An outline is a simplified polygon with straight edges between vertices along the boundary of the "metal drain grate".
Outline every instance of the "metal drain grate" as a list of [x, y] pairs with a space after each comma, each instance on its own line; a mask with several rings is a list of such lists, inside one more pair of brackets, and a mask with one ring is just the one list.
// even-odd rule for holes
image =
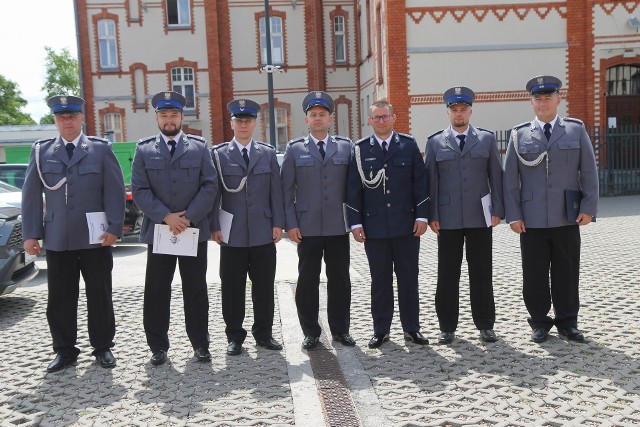
[[308, 352], [320, 398], [325, 414], [328, 426], [345, 427], [360, 427], [361, 425], [347, 386], [346, 381], [340, 367], [336, 356], [331, 350], [319, 346], [314, 350]]

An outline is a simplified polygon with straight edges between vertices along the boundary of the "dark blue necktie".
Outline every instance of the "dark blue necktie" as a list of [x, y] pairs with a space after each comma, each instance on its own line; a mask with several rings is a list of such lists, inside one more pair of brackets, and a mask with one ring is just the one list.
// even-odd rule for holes
[[324, 142], [325, 141], [322, 140], [318, 141], [318, 149], [324, 161], [325, 155], [325, 151], [323, 147], [324, 146]]
[[386, 157], [387, 153], [387, 143], [388, 142], [384, 141], [382, 143], [382, 148], [383, 156]]
[[242, 156], [247, 166], [249, 165], [249, 159], [247, 149], [246, 147], [242, 149]]
[[545, 123], [544, 128], [544, 133], [548, 141], [550, 140], [551, 132], [551, 124], [549, 123]]
[[75, 145], [72, 143], [66, 143], [65, 148], [67, 152], [69, 160], [70, 159], [71, 159], [73, 155], [73, 152], [75, 148]]
[[464, 147], [465, 143], [466, 135], [462, 134], [460, 134], [456, 137], [460, 140], [459, 145], [460, 151], [462, 151]]
[[168, 144], [170, 147], [170, 152], [172, 158], [175, 152], [176, 146], [176, 141], [172, 140], [170, 140], [169, 139]]

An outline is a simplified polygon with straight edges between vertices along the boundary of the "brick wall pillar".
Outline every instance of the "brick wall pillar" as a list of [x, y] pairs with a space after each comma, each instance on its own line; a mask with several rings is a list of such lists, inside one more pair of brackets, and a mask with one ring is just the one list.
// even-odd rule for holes
[[307, 87], [309, 91], [316, 90], [326, 91], [325, 65], [324, 50], [324, 29], [323, 0], [305, 0], [304, 7], [304, 15], [305, 35], [307, 62]]
[[583, 120], [588, 127], [593, 126], [595, 118], [595, 72], [593, 64], [594, 37], [593, 33], [594, 29], [593, 18], [594, 0], [567, 0], [567, 33], [568, 53], [567, 63], [569, 91], [566, 98], [568, 115]]
[[387, 78], [386, 82], [387, 86], [388, 100], [394, 107], [397, 118], [395, 125], [395, 129], [400, 132], [410, 133], [410, 104], [408, 79], [409, 77], [407, 47], [406, 8], [406, 0], [388, 0], [384, 9], [386, 12], [386, 41], [387, 51], [381, 53], [387, 55]]
[[205, 2], [205, 18], [207, 23], [206, 30], [208, 69], [210, 100], [210, 120], [212, 128], [211, 144], [216, 144], [230, 140], [233, 136], [225, 104], [233, 98], [233, 74], [229, 63], [225, 62], [223, 67], [222, 58], [231, 58], [230, 23], [228, 0]]

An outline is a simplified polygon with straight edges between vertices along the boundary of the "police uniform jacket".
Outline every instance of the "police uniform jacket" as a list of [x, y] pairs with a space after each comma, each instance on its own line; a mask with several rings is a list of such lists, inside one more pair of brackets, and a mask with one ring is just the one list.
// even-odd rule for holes
[[204, 138], [197, 136], [181, 133], [173, 157], [161, 135], [141, 139], [137, 145], [133, 163], [131, 184], [134, 201], [144, 214], [141, 230], [140, 241], [149, 244], [153, 244], [153, 239], [155, 224], [161, 224], [168, 213], [185, 211], [185, 217], [191, 221], [191, 227], [199, 228], [199, 242], [206, 241], [212, 237], [208, 217], [212, 209], [217, 189], [217, 176]]
[[310, 136], [299, 138], [288, 143], [285, 153], [281, 173], [285, 203], [286, 229], [299, 228], [303, 236], [324, 236], [341, 235], [347, 233], [343, 208], [346, 198], [347, 175], [352, 144], [350, 139], [340, 136], [329, 136], [326, 146], [324, 161], [315, 142]]
[[438, 220], [442, 229], [454, 229], [487, 227], [484, 216], [481, 198], [491, 193], [491, 216], [504, 217], [502, 190], [502, 165], [494, 132], [470, 126], [462, 153], [459, 145], [450, 128], [437, 132], [427, 138], [426, 165], [429, 185], [430, 207], [430, 220]]
[[373, 135], [355, 143], [360, 149], [360, 156], [363, 171], [367, 180], [374, 176], [380, 169], [385, 168], [386, 179], [377, 187], [372, 189], [363, 185], [357, 166], [354, 149], [351, 157], [348, 175], [347, 200], [347, 213], [350, 226], [362, 224], [367, 238], [388, 238], [412, 235], [416, 218], [428, 218], [428, 205], [425, 174], [425, 166], [414, 136], [393, 132], [386, 157], [385, 157], [383, 155], [382, 148]]
[[580, 120], [569, 118], [558, 118], [548, 142], [535, 120], [514, 127], [518, 140], [518, 151], [525, 161], [535, 160], [540, 154], [546, 151], [549, 157], [536, 166], [526, 166], [517, 158], [514, 147], [514, 132], [512, 131], [505, 160], [504, 181], [504, 196], [507, 223], [523, 219], [527, 228], [544, 228], [557, 227], [576, 224], [567, 220], [565, 197], [565, 189], [582, 191], [583, 197], [581, 201], [579, 212], [595, 216], [598, 202], [598, 177], [594, 151], [584, 125]]
[[[89, 245], [89, 234], [86, 212], [105, 212], [108, 224], [106, 232], [122, 237], [125, 206], [125, 192], [121, 168], [109, 142], [101, 138], [82, 135], [70, 160], [63, 141], [60, 137], [36, 141], [33, 146], [22, 192], [23, 235], [25, 239], [43, 239], [46, 248], [55, 251], [77, 250], [100, 247], [100, 244]], [[35, 154], [37, 145], [40, 146], [39, 161], [43, 179], [48, 186], [53, 187], [63, 178], [67, 178], [66, 184], [55, 190], [45, 188], [39, 176], [36, 165]], [[43, 191], [44, 193], [44, 215], [43, 212]]]
[[[273, 227], [284, 228], [285, 222], [282, 188], [279, 167], [276, 156], [275, 149], [270, 145], [260, 142], [251, 141], [249, 152], [249, 162], [248, 167], [234, 141], [214, 146], [211, 151], [215, 165], [221, 178], [218, 184], [218, 194], [212, 214], [212, 231], [220, 231], [218, 212], [220, 207], [233, 215], [230, 236], [227, 237], [228, 245], [234, 247], [247, 247], [263, 245], [273, 242]], [[225, 189], [222, 180], [229, 190], [237, 189], [245, 176], [247, 176], [246, 183], [239, 192], [230, 192]], [[220, 165], [217, 164], [214, 151], [219, 155]]]

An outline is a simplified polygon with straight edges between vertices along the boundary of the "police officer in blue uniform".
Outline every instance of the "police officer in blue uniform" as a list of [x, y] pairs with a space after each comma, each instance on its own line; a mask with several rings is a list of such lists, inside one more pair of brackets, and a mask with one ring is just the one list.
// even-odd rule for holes
[[[242, 326], [245, 315], [245, 296], [247, 274], [251, 280], [251, 293], [253, 304], [254, 320], [252, 332], [258, 346], [271, 350], [281, 350], [283, 346], [272, 337], [274, 310], [274, 286], [276, 267], [276, 244], [282, 237], [285, 220], [280, 172], [275, 150], [272, 146], [252, 139], [260, 106], [254, 101], [247, 99], [237, 99], [228, 103], [234, 137], [231, 141], [213, 147], [211, 155], [219, 175], [218, 193], [212, 213], [212, 237], [221, 247], [219, 268], [221, 280], [222, 308], [228, 342], [227, 355], [240, 355], [247, 332]], [[233, 216], [228, 235], [224, 235], [220, 219], [220, 208]]]
[[[208, 218], [216, 196], [217, 178], [205, 139], [182, 132], [183, 110], [186, 103], [184, 96], [175, 92], [167, 91], [156, 94], [152, 99], [160, 134], [141, 139], [137, 145], [132, 168], [132, 189], [134, 201], [144, 214], [141, 230], [140, 240], [148, 245], [144, 305], [144, 326], [148, 345], [152, 351], [151, 364], [160, 365], [166, 362], [169, 345], [168, 333], [170, 316], [171, 286], [177, 261], [182, 281], [186, 330], [197, 360], [203, 362], [210, 361], [208, 323], [208, 295], [206, 281], [207, 259], [207, 242], [211, 235]], [[197, 257], [153, 253], [153, 237], [156, 224], [167, 224], [174, 234], [180, 234], [188, 227], [199, 228]]]
[[286, 225], [288, 237], [297, 244], [299, 275], [296, 290], [296, 303], [299, 320], [305, 337], [301, 347], [308, 349], [315, 347], [319, 341], [321, 330], [318, 319], [319, 311], [319, 291], [321, 264], [324, 256], [327, 279], [327, 308], [328, 320], [333, 339], [347, 346], [354, 346], [355, 342], [349, 333], [350, 319], [351, 285], [349, 273], [350, 259], [350, 244], [342, 206], [346, 201], [346, 186], [349, 161], [352, 144], [350, 138], [328, 135], [335, 103], [327, 92], [315, 91], [310, 93], [303, 99], [302, 106], [310, 134], [289, 142], [284, 157], [281, 174], [285, 201]]
[[[441, 332], [438, 339], [440, 344], [450, 344], [454, 339], [459, 317], [459, 286], [463, 249], [466, 241], [472, 316], [475, 325], [480, 332], [480, 339], [485, 342], [495, 342], [497, 338], [493, 330], [495, 319], [495, 308], [492, 285], [492, 230], [504, 215], [502, 192], [502, 168], [495, 135], [490, 131], [469, 125], [475, 93], [467, 87], [458, 86], [448, 89], [443, 95], [450, 126], [431, 135], [427, 140], [426, 166], [430, 188], [430, 227], [438, 237], [438, 277], [435, 303]], [[486, 222], [482, 199], [488, 197], [491, 205], [486, 213], [490, 218], [490, 225]]]
[[[116, 360], [110, 349], [114, 346], [115, 323], [112, 299], [112, 274], [113, 260], [111, 247], [122, 234], [125, 205], [125, 194], [122, 171], [109, 142], [101, 138], [84, 135], [82, 131], [84, 120], [83, 109], [84, 99], [73, 96], [55, 96], [47, 100], [59, 132], [59, 137], [40, 140], [33, 145], [22, 193], [22, 211], [24, 246], [26, 252], [33, 255], [40, 253], [39, 239], [44, 239], [48, 276], [48, 293], [47, 316], [53, 341], [53, 348], [57, 355], [47, 368], [48, 373], [58, 371], [75, 362], [80, 351], [77, 347], [77, 309], [79, 293], [79, 278], [82, 273], [86, 289], [89, 339], [95, 356], [102, 367], [110, 368], [116, 365]], [[91, 244], [86, 216], [87, 212], [106, 212], [107, 228], [100, 237], [102, 244]]]
[[[579, 293], [580, 227], [590, 223], [596, 213], [599, 193], [597, 168], [593, 148], [583, 122], [577, 119], [558, 117], [557, 110], [561, 100], [560, 94], [561, 82], [557, 77], [544, 75], [532, 78], [526, 85], [536, 117], [531, 121], [515, 126], [512, 130], [505, 161], [504, 180], [504, 193], [506, 220], [520, 237], [523, 274], [523, 298], [530, 315], [528, 321], [533, 331], [530, 339], [538, 343], [546, 340], [550, 329], [555, 325], [560, 336], [572, 341], [583, 342], [585, 336], [578, 330]], [[575, 202], [577, 217], [570, 215]], [[553, 304], [555, 318], [548, 315]]]
[[358, 141], [355, 145], [348, 172], [347, 201], [348, 221], [356, 242], [364, 243], [371, 273], [371, 307], [375, 333], [367, 345], [371, 348], [378, 348], [388, 340], [394, 308], [393, 283], [393, 273], [395, 269], [397, 281], [400, 317], [405, 339], [421, 345], [428, 344], [428, 340], [420, 333], [418, 280], [420, 237], [427, 229], [428, 203], [425, 168], [420, 151], [413, 136], [398, 133], [393, 128], [396, 118], [391, 104], [383, 100], [374, 102], [369, 111], [368, 124], [374, 128], [374, 134]]

